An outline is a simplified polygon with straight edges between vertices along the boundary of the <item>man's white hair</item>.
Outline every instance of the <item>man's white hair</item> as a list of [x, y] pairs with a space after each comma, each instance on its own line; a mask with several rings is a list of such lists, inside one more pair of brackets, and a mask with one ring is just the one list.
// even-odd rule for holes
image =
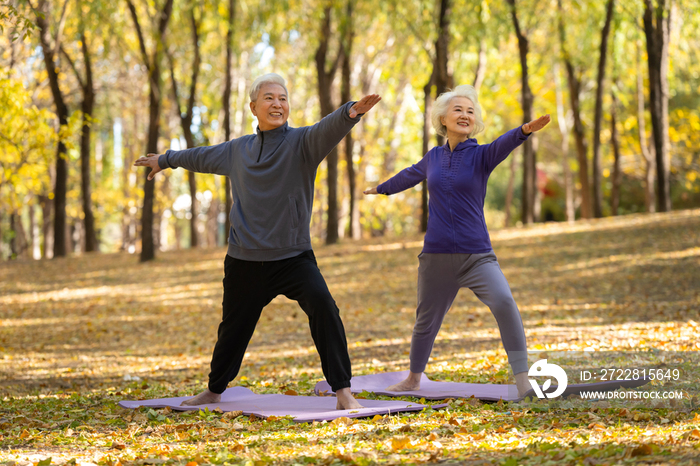
[[283, 87], [288, 96], [288, 92], [285, 84], [285, 80], [279, 75], [275, 73], [269, 73], [256, 78], [251, 87], [249, 94], [251, 102], [255, 102], [256, 101], [261, 87], [265, 84], [270, 83], [277, 84]]
[[481, 107], [478, 101], [478, 94], [474, 87], [470, 85], [460, 85], [451, 91], [443, 93], [435, 100], [431, 118], [432, 124], [438, 135], [447, 136], [446, 127], [441, 123], [441, 118], [446, 116], [451, 100], [456, 97], [466, 97], [473, 103], [475, 115], [475, 127], [468, 137], [474, 137], [479, 133], [483, 131], [485, 127], [482, 117]]

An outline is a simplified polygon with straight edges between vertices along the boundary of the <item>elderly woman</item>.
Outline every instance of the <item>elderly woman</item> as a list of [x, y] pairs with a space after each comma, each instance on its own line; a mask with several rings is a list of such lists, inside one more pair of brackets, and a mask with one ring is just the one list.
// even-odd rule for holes
[[432, 123], [437, 133], [447, 137], [447, 145], [433, 148], [417, 163], [403, 170], [377, 187], [366, 190], [365, 194], [394, 194], [405, 190], [426, 179], [429, 193], [429, 219], [422, 252], [419, 256], [418, 285], [418, 301], [410, 353], [410, 373], [404, 381], [388, 387], [389, 391], [407, 391], [420, 389], [420, 379], [428, 361], [439, 329], [460, 288], [469, 288], [488, 306], [496, 319], [520, 395], [528, 391], [526, 342], [521, 316], [492, 249], [483, 210], [488, 178], [495, 167], [534, 132], [549, 124], [550, 116], [546, 115], [507, 132], [491, 143], [480, 145], [474, 137], [484, 129], [477, 93], [472, 86], [463, 85], [439, 96], [434, 105]]
[[337, 395], [337, 409], [355, 409], [361, 407], [350, 392], [351, 367], [343, 324], [337, 307], [321, 274], [311, 247], [309, 223], [311, 218], [315, 176], [319, 164], [353, 127], [381, 98], [377, 95], [369, 95], [356, 102], [348, 102], [313, 126], [293, 128], [288, 125], [289, 99], [284, 79], [276, 74], [267, 74], [255, 80], [250, 91], [250, 109], [258, 121], [257, 132], [213, 146], [176, 151], [169, 150], [163, 155], [150, 154], [137, 160], [135, 165], [151, 167], [148, 180], [163, 169], [181, 167], [191, 171], [228, 176], [231, 180], [233, 202], [223, 284], [223, 315], [211, 361], [208, 389], [193, 398], [185, 401], [182, 405], [197, 405], [220, 402], [222, 392], [238, 373], [247, 347], [263, 308], [280, 294], [297, 301], [308, 317], [312, 337], [320, 356], [323, 373]]

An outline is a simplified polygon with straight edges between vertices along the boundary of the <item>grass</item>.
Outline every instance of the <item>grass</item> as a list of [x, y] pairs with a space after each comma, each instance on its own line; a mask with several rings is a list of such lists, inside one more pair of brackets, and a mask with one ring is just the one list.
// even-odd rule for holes
[[[695, 398], [672, 406], [572, 399], [524, 404], [453, 401], [448, 409], [368, 419], [297, 425], [287, 418], [269, 421], [204, 412], [182, 414], [165, 410], [125, 410], [116, 405], [122, 399], [190, 395], [204, 388], [220, 313], [224, 249], [161, 252], [152, 263], [140, 264], [135, 254], [86, 255], [48, 261], [3, 262], [0, 271], [0, 462], [8, 465], [91, 464], [118, 466], [153, 464], [409, 464], [437, 462], [472, 464], [700, 464], [700, 420], [697, 366], [684, 369], [685, 382]], [[523, 316], [529, 348], [550, 352], [580, 350], [698, 354], [700, 342], [700, 211], [696, 210], [501, 230], [492, 234], [493, 246]], [[320, 265], [343, 316], [355, 375], [406, 369], [414, 315], [417, 259], [422, 237], [371, 239], [315, 249]], [[293, 303], [279, 296], [264, 312], [236, 383], [259, 393], [282, 393], [290, 389], [309, 396], [322, 373], [303, 312]], [[508, 383], [508, 367], [492, 314], [467, 290], [462, 290], [446, 319], [426, 373], [434, 379], [474, 382]]]

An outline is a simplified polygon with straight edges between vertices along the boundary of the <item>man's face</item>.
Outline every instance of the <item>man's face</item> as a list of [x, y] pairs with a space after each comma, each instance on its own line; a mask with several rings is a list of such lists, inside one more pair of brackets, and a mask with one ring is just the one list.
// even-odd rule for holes
[[272, 83], [264, 83], [260, 89], [256, 101], [250, 103], [251, 112], [258, 118], [258, 125], [261, 131], [268, 131], [280, 127], [287, 121], [289, 114], [289, 110], [288, 97], [285, 90], [281, 85]]

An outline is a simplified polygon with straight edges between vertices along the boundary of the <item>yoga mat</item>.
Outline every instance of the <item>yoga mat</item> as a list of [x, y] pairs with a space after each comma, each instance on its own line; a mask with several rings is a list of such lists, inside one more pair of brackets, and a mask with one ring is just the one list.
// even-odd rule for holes
[[[434, 400], [453, 398], [469, 398], [473, 396], [478, 399], [485, 401], [497, 401], [501, 398], [505, 401], [520, 401], [523, 397], [518, 397], [516, 385], [494, 384], [484, 384], [432, 381], [422, 374], [420, 389], [415, 391], [395, 392], [390, 392], [385, 389], [389, 386], [400, 382], [408, 376], [408, 371], [390, 372], [373, 374], [355, 377], [351, 378], [351, 392], [356, 394], [365, 391], [388, 396], [410, 396]], [[574, 394], [579, 394], [584, 391], [608, 391], [620, 388], [635, 388], [646, 384], [649, 380], [642, 379], [638, 380], [616, 381], [576, 384], [569, 384], [561, 396], [565, 397]], [[315, 385], [315, 394], [333, 394], [328, 382], [321, 381]], [[525, 397], [536, 397], [534, 391], [530, 390]], [[557, 388], [553, 386], [546, 390], [551, 393]]]
[[[158, 408], [169, 407], [174, 410], [184, 411], [191, 410], [198, 410], [207, 408], [211, 411], [218, 408], [225, 412], [241, 410], [244, 415], [254, 415], [261, 418], [292, 416], [295, 422], [329, 421], [341, 417], [355, 418], [422, 410], [428, 406], [416, 403], [390, 400], [357, 400], [365, 407], [357, 410], [336, 410], [336, 398], [331, 396], [322, 397], [316, 396], [294, 396], [278, 394], [256, 394], [244, 387], [231, 387], [223, 392], [220, 403], [191, 406], [180, 406], [181, 402], [193, 396], [146, 400], [130, 401], [122, 401], [118, 404], [125, 408], [137, 408], [143, 406]], [[435, 409], [446, 406], [436, 404]]]

